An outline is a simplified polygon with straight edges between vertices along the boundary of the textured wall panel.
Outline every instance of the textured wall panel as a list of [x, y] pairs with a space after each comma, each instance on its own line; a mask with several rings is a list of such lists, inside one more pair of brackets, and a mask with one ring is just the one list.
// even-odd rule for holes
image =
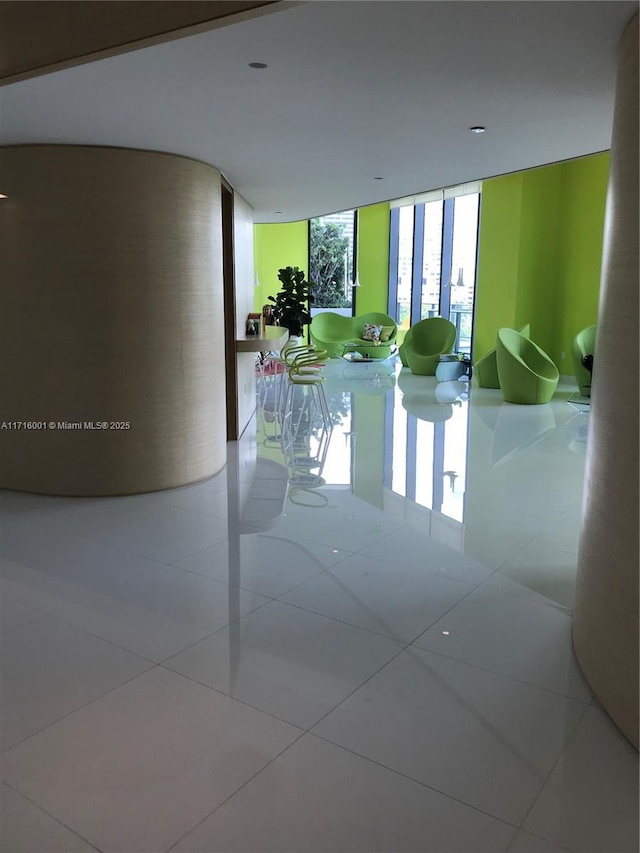
[[[239, 194], [234, 193], [234, 258], [236, 301], [236, 338], [245, 337], [247, 315], [253, 311], [255, 272], [254, 258], [253, 211], [251, 207]], [[256, 405], [255, 353], [236, 353], [238, 391], [237, 395], [238, 417], [238, 434], [241, 435], [254, 414]]]
[[[222, 285], [220, 175], [215, 169], [194, 160], [160, 153], [114, 148], [42, 145], [0, 148], [0, 190], [9, 197], [0, 203], [0, 253], [3, 269], [0, 309], [0, 420], [54, 422], [56, 429], [2, 430], [0, 445], [0, 487], [51, 494], [104, 495], [149, 491], [191, 482], [215, 474], [225, 463], [223, 290]], [[131, 422], [130, 430], [61, 429], [57, 422]]]
[[625, 30], [620, 49], [611, 155], [611, 167], [605, 227], [602, 279], [592, 390], [583, 526], [580, 540], [574, 632], [575, 651], [585, 675], [600, 702], [629, 739], [638, 747], [638, 385], [638, 228], [638, 18], [637, 14]]

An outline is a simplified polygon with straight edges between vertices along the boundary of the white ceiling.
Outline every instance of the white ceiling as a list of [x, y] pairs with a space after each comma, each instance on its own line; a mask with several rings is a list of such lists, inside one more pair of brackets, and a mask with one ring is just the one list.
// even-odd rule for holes
[[[506, 2], [433, 2], [429, 0], [314, 0], [217, 30], [21, 82], [0, 89], [1, 142], [100, 144], [160, 150], [194, 157], [216, 166], [254, 208], [256, 222], [297, 220], [600, 151], [610, 146], [617, 48], [624, 25], [638, 7], [637, 2], [545, 2], [521, 0]], [[249, 69], [251, 60], [269, 63], [265, 71]], [[475, 136], [467, 128], [485, 124], [487, 133]]]

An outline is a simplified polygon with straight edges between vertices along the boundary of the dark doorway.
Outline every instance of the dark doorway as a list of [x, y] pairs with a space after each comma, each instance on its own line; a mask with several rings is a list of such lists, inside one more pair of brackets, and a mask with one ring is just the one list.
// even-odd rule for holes
[[223, 268], [225, 347], [226, 385], [227, 441], [237, 440], [238, 434], [237, 370], [236, 357], [235, 334], [236, 317], [235, 302], [234, 236], [234, 202], [232, 189], [223, 181], [221, 189]]

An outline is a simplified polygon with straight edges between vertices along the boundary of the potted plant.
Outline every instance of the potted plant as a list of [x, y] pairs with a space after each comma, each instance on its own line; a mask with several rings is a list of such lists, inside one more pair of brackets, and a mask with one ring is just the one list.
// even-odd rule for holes
[[304, 272], [297, 267], [289, 266], [278, 270], [278, 278], [282, 285], [281, 291], [275, 296], [268, 296], [268, 300], [274, 303], [273, 314], [279, 325], [287, 328], [291, 337], [301, 337], [303, 333], [303, 327], [311, 322], [311, 316], [309, 312], [309, 305], [314, 301], [310, 291], [310, 283], [306, 281]]

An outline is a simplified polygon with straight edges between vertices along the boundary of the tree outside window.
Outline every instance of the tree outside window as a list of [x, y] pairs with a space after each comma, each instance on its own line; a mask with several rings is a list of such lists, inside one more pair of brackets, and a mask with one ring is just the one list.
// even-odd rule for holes
[[311, 284], [311, 291], [314, 297], [313, 308], [347, 309], [351, 307], [353, 264], [354, 226], [354, 211], [347, 211], [340, 213], [310, 220], [309, 260], [309, 280]]

